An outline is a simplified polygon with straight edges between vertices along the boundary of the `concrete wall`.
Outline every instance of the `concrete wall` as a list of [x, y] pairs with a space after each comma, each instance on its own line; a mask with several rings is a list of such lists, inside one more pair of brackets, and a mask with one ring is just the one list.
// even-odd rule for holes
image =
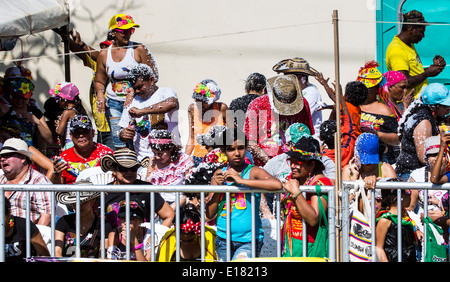
[[[189, 1], [175, 0], [162, 1], [126, 0], [112, 1], [88, 0], [72, 0], [71, 22], [87, 44], [98, 48], [98, 43], [105, 40], [109, 20], [115, 13], [129, 13], [140, 26], [131, 39], [143, 43], [151, 50], [157, 61], [160, 75], [159, 85], [173, 88], [178, 94], [180, 102], [180, 131], [184, 142], [187, 138], [187, 107], [192, 101], [192, 88], [204, 78], [213, 78], [222, 89], [221, 100], [228, 104], [235, 98], [244, 95], [244, 81], [251, 72], [260, 72], [268, 78], [275, 75], [271, 67], [280, 60], [296, 56], [305, 58], [316, 69], [334, 81], [334, 46], [332, 16], [333, 10], [339, 10], [340, 68], [341, 85], [354, 80], [360, 67], [368, 60], [376, 59], [375, 12], [375, 0], [347, 0], [343, 1], [325, 0], [229, 0], [225, 1], [209, 0], [193, 0]], [[23, 63], [32, 70], [36, 86], [34, 97], [42, 105], [49, 96], [48, 90], [64, 80], [63, 47], [60, 37], [50, 30], [22, 38], [25, 58], [31, 58]], [[89, 109], [88, 90], [93, 73], [75, 56], [71, 56], [72, 81], [80, 88], [85, 107]], [[13, 51], [0, 53], [0, 75], [12, 64], [11, 60], [21, 58], [21, 48], [19, 42]], [[319, 87], [326, 102], [331, 102], [316, 80], [311, 78], [311, 82]]]

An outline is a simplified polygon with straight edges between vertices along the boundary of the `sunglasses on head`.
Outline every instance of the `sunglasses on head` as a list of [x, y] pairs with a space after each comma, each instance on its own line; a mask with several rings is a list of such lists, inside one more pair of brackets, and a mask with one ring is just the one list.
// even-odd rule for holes
[[131, 29], [114, 29], [115, 32], [118, 32], [122, 34], [122, 36], [129, 35], [135, 34], [134, 33], [135, 29], [133, 28], [129, 28]]

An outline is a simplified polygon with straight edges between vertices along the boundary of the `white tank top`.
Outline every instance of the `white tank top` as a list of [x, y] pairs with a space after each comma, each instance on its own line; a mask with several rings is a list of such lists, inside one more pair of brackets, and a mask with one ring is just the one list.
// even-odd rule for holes
[[126, 53], [124, 58], [119, 62], [115, 62], [112, 57], [111, 52], [112, 45], [109, 46], [107, 52], [107, 58], [105, 66], [107, 75], [110, 81], [108, 84], [106, 91], [107, 93], [107, 97], [116, 100], [121, 101], [125, 101], [126, 96], [132, 89], [131, 85], [127, 79], [128, 75], [129, 75], [128, 70], [139, 63], [135, 60], [134, 53], [133, 43], [130, 42]]

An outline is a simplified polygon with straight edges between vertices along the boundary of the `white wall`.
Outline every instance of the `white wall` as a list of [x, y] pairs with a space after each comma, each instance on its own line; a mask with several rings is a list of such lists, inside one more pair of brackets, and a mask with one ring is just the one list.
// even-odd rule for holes
[[[152, 52], [156, 59], [160, 75], [159, 85], [173, 88], [178, 94], [181, 112], [179, 118], [183, 141], [187, 140], [187, 107], [192, 101], [192, 88], [204, 78], [213, 78], [222, 89], [221, 100], [228, 104], [235, 98], [244, 95], [244, 81], [251, 72], [260, 72], [268, 78], [275, 75], [271, 67], [280, 60], [297, 56], [308, 60], [310, 65], [334, 81], [334, 45], [332, 15], [333, 10], [339, 10], [340, 68], [341, 85], [354, 80], [360, 67], [368, 60], [375, 59], [376, 49], [374, 0], [347, 0], [343, 1], [325, 0], [244, 0], [229, 0], [225, 1], [203, 0], [184, 1], [180, 0], [157, 1], [131, 0], [108, 1], [92, 0], [72, 0], [71, 22], [87, 44], [98, 48], [98, 43], [105, 40], [109, 19], [117, 13], [129, 13], [140, 26], [131, 39], [145, 44]], [[33, 59], [25, 61], [24, 65], [32, 70], [36, 86], [34, 97], [42, 104], [49, 97], [48, 90], [64, 80], [63, 45], [59, 37], [51, 31], [22, 38], [24, 45], [24, 57]], [[90, 108], [87, 100], [92, 71], [84, 66], [77, 57], [71, 56], [72, 81], [80, 88], [85, 107]], [[0, 76], [13, 60], [21, 57], [19, 42], [13, 51], [0, 53]], [[331, 102], [316, 80], [311, 78], [311, 82], [319, 86], [325, 102]]]

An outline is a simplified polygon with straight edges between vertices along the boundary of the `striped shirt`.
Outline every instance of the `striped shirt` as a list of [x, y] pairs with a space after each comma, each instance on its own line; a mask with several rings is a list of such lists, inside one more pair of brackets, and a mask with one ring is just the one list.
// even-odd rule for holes
[[[49, 192], [30, 191], [30, 220], [35, 223], [39, 220], [41, 214], [51, 214], [51, 193]], [[8, 198], [11, 204], [11, 212], [14, 216], [26, 218], [27, 201], [26, 203], [27, 192], [23, 191], [12, 191]], [[48, 185], [52, 184], [50, 180], [44, 175], [40, 173], [32, 168], [30, 168], [26, 176], [19, 184], [27, 185], [30, 184], [39, 184]], [[2, 170], [0, 170], [0, 184], [7, 184], [7, 179]]]

